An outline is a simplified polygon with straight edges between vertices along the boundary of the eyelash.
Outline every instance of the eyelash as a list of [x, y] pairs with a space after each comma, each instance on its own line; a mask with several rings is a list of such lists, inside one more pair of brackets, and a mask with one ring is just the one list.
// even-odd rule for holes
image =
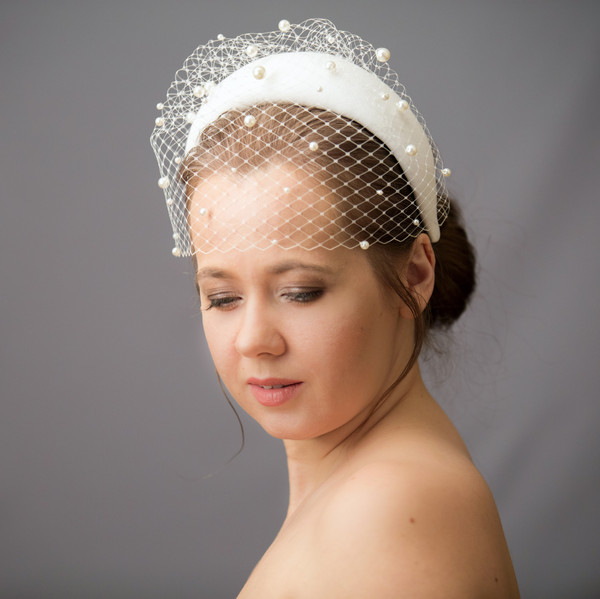
[[223, 297], [209, 298], [209, 304], [206, 310], [209, 310], [213, 308], [224, 310], [231, 309], [233, 305], [239, 298], [235, 296], [225, 296]]
[[290, 301], [296, 303], [309, 303], [314, 301], [322, 296], [324, 291], [323, 289], [310, 289], [306, 290], [291, 292], [287, 292], [282, 295]]
[[[301, 291], [287, 292], [283, 293], [281, 297], [292, 303], [303, 304], [310, 303], [318, 299], [323, 295], [324, 291], [323, 289], [310, 289]], [[208, 298], [209, 304], [206, 309], [207, 310], [215, 308], [219, 310], [225, 310], [232, 309], [240, 299], [238, 296], [223, 296], [221, 297]]]

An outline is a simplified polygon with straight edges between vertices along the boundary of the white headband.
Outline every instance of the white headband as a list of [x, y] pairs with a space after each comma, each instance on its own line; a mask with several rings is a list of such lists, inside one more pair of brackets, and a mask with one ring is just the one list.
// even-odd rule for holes
[[433, 243], [439, 240], [439, 227], [437, 219], [437, 192], [435, 162], [430, 143], [425, 131], [404, 100], [373, 73], [341, 57], [315, 52], [291, 52], [266, 56], [245, 65], [224, 79], [210, 91], [207, 99], [195, 116], [188, 135], [185, 150], [186, 154], [197, 145], [201, 131], [225, 112], [234, 109], [243, 109], [257, 104], [285, 102], [329, 110], [356, 121], [384, 142], [396, 157], [413, 189], [426, 228]]

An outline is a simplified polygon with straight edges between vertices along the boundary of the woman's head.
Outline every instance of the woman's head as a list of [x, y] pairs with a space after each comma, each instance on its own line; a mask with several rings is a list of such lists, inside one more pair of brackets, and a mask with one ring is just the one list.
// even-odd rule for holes
[[[421, 225], [414, 222], [414, 195], [397, 161], [383, 143], [355, 122], [326, 111], [295, 106], [263, 105], [252, 110], [257, 122], [251, 128], [240, 126], [248, 111], [230, 111], [205, 130], [198, 145], [186, 158], [181, 171], [188, 193], [188, 216], [192, 246], [198, 248], [196, 264], [205, 273], [206, 255], [231, 253], [237, 265], [242, 258], [249, 258], [252, 264], [267, 264], [279, 250], [299, 249], [322, 257], [322, 250], [335, 254], [334, 262], [344, 255], [355, 264], [366, 262], [382, 293], [393, 303], [399, 300], [404, 307], [403, 349], [401, 366], [381, 393], [381, 400], [400, 383], [415, 364], [430, 326], [448, 326], [464, 311], [474, 285], [474, 254], [455, 210], [447, 220], [435, 253]], [[318, 152], [306, 151], [307, 138], [318, 144]], [[356, 239], [369, 242], [366, 252], [356, 247]], [[412, 254], [419, 245], [421, 263], [416, 263]], [[434, 283], [433, 269], [439, 280]], [[344, 248], [353, 243], [354, 249]]]
[[[159, 185], [164, 188], [174, 228], [175, 255], [193, 254], [202, 272], [211, 257], [222, 255], [224, 263], [237, 255], [262, 265], [280, 252], [343, 252], [356, 263], [367, 264], [381, 291], [400, 304], [415, 336], [405, 368], [390, 389], [410, 370], [417, 358], [429, 326], [449, 326], [465, 309], [474, 285], [474, 257], [455, 208], [451, 210], [443, 179], [450, 171], [442, 168], [437, 151], [418, 112], [386, 63], [390, 52], [383, 48], [377, 49], [325, 21], [315, 20], [293, 27], [284, 23], [279, 32], [215, 42], [199, 48], [186, 62], [170, 90], [152, 140], [163, 170]], [[423, 285], [420, 275], [434, 269], [439, 282]], [[418, 252], [424, 269], [419, 269], [413, 259]], [[210, 272], [220, 271], [212, 264]]]

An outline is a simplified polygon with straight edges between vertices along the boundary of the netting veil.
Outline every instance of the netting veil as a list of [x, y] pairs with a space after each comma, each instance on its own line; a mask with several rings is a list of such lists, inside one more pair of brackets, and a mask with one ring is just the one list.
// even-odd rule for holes
[[160, 168], [159, 187], [163, 189], [173, 230], [174, 255], [279, 247], [367, 248], [374, 243], [402, 242], [426, 231], [435, 243], [449, 208], [444, 179], [451, 171], [442, 167], [440, 157], [422, 118], [388, 63], [390, 52], [385, 48], [377, 48], [353, 34], [338, 30], [329, 20], [315, 19], [296, 25], [281, 20], [277, 31], [217, 39], [197, 48], [177, 73], [164, 101], [156, 105], [159, 112], [151, 138]]

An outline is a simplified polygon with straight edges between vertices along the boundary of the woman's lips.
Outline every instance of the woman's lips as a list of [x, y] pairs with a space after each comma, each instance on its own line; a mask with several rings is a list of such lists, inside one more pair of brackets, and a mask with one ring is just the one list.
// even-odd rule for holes
[[250, 378], [247, 382], [252, 393], [258, 402], [265, 406], [272, 407], [279, 406], [289, 401], [299, 392], [302, 382], [288, 379], [278, 379], [274, 378], [262, 379]]

